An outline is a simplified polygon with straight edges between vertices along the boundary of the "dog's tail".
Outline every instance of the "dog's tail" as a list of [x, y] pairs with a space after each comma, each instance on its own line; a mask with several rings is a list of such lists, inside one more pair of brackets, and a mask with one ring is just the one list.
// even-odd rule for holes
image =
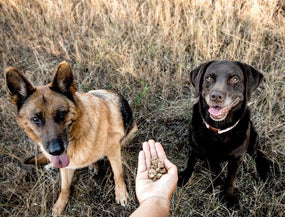
[[49, 163], [49, 160], [45, 157], [46, 156], [42, 153], [39, 154], [33, 157], [29, 158], [23, 162], [26, 164], [32, 164], [45, 165]]
[[131, 140], [135, 137], [136, 133], [138, 130], [137, 124], [134, 122], [133, 121], [133, 125], [132, 127], [127, 134], [121, 141], [121, 146], [123, 147], [129, 144]]

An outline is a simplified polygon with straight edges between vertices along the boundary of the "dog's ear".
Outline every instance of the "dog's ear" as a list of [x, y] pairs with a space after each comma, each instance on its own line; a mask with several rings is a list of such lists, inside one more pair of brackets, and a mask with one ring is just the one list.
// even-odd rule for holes
[[246, 96], [247, 100], [250, 100], [251, 95], [254, 90], [259, 86], [262, 81], [263, 81], [264, 77], [260, 72], [251, 66], [247, 64], [243, 63], [237, 62], [238, 64], [241, 68], [243, 70], [246, 81], [246, 85], [245, 83], [246, 89]]
[[50, 89], [66, 96], [73, 101], [75, 101], [74, 100], [73, 96], [77, 89], [75, 84], [74, 81], [74, 76], [72, 72], [72, 70], [70, 66], [67, 62], [64, 61], [59, 64], [59, 65], [56, 72], [50, 87]]
[[6, 69], [6, 83], [8, 88], [10, 92], [10, 97], [12, 102], [17, 106], [18, 110], [19, 110], [25, 101], [35, 90], [35, 89], [29, 81], [25, 78], [23, 74], [22, 74], [16, 69], [12, 67], [10, 67]]
[[198, 67], [190, 72], [190, 78], [191, 82], [195, 89], [194, 97], [198, 97], [200, 92], [201, 80], [203, 76], [205, 71], [210, 64], [214, 62], [215, 61], [210, 61], [202, 64]]

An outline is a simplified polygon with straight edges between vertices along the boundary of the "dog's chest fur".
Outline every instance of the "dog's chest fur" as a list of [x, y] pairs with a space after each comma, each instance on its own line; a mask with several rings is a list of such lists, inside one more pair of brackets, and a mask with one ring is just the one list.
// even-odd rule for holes
[[236, 157], [243, 154], [246, 149], [248, 145], [249, 133], [250, 133], [249, 122], [249, 110], [247, 109], [243, 116], [236, 127], [229, 131], [225, 133], [221, 134], [214, 132], [207, 128], [203, 122], [203, 120], [199, 111], [199, 103], [194, 105], [190, 133], [190, 146], [194, 149], [199, 153], [201, 158], [206, 159], [212, 159], [218, 161], [224, 161], [228, 160], [233, 157]]
[[[71, 159], [70, 167], [84, 167], [97, 160], [103, 157], [107, 153], [112, 151], [114, 145], [121, 145], [120, 144], [114, 144], [114, 143], [121, 140], [125, 133], [123, 129], [121, 119], [119, 119], [120, 115], [120, 110], [118, 110], [117, 101], [116, 97], [112, 94], [105, 94], [110, 98], [106, 99], [102, 99], [98, 97], [92, 92], [90, 93], [77, 95], [80, 99], [82, 104], [80, 109], [83, 109], [81, 119], [78, 124], [76, 123], [72, 130], [71, 128], [70, 139], [70, 143], [68, 149], [68, 153], [73, 153]], [[108, 120], [112, 117], [113, 121], [111, 125]], [[80, 128], [75, 125], [77, 124], [81, 127], [81, 128]], [[85, 130], [83, 127], [81, 126], [85, 126]], [[80, 123], [82, 122], [86, 124]]]

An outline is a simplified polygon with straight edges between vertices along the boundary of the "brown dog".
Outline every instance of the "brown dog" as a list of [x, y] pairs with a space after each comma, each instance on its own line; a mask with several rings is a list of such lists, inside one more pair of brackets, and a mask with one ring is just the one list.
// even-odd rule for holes
[[106, 90], [96, 90], [85, 93], [78, 93], [74, 81], [74, 77], [70, 66], [66, 61], [59, 64], [56, 74], [51, 83], [47, 85], [34, 87], [23, 75], [14, 68], [11, 67], [7, 69], [6, 74], [7, 85], [10, 91], [11, 101], [17, 106], [18, 112], [18, 123], [31, 138], [38, 143], [43, 153], [37, 160], [41, 162], [46, 161], [46, 158], [52, 162], [53, 166], [60, 168], [61, 178], [61, 191], [58, 199], [53, 208], [53, 214], [61, 214], [69, 198], [71, 182], [75, 169], [84, 167], [96, 163], [97, 160], [105, 156], [109, 159], [114, 174], [116, 202], [124, 206], [126, 205], [128, 197], [126, 186], [124, 180], [121, 159], [121, 145], [126, 144], [133, 138], [137, 130], [137, 125], [133, 119], [132, 112], [128, 103], [122, 96], [114, 92]]
[[195, 96], [199, 97], [199, 101], [194, 105], [191, 123], [189, 140], [190, 144], [188, 161], [186, 169], [180, 173], [178, 184], [181, 186], [187, 183], [193, 172], [196, 163], [198, 159], [206, 160], [209, 164], [210, 168], [214, 175], [214, 186], [221, 184], [222, 182], [220, 175], [222, 169], [220, 163], [226, 161], [228, 162], [228, 173], [224, 185], [224, 192], [229, 205], [233, 204], [237, 201], [233, 194], [235, 181], [238, 170], [245, 154], [248, 153], [255, 159], [257, 171], [264, 181], [268, 178], [272, 162], [259, 150], [258, 135], [250, 118], [250, 112], [247, 104], [249, 101], [252, 93], [259, 85], [263, 79], [263, 75], [251, 66], [237, 61], [212, 61], [203, 64], [192, 71], [190, 75], [192, 84], [195, 88]]

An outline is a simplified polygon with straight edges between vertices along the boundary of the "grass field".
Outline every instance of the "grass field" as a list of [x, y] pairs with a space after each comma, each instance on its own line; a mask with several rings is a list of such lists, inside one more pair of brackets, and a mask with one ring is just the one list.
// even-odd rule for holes
[[[116, 204], [114, 197], [114, 186], [111, 169], [107, 160], [103, 161], [100, 175], [94, 176], [86, 169], [76, 170], [70, 200], [64, 212], [64, 216], [128, 216], [138, 205], [134, 192], [137, 157], [143, 141], [152, 138], [162, 143], [170, 160], [177, 165], [180, 170], [184, 168], [187, 157], [188, 125], [192, 114], [191, 109], [196, 100], [189, 79], [189, 72], [204, 61], [225, 59], [246, 62], [262, 72], [266, 80], [255, 92], [251, 100], [252, 119], [260, 136], [261, 148], [283, 171], [285, 164], [285, 4], [283, 0], [221, 0], [211, 1], [193, 0], [189, 1], [177, 0], [74, 0], [70, 1], [42, 0], [25, 1], [21, 0], [0, 0], [0, 174], [0, 216], [50, 216], [52, 206], [56, 201], [60, 188], [60, 179], [58, 171], [46, 171], [39, 167], [23, 165], [23, 160], [34, 155], [38, 151], [36, 146], [25, 134], [16, 123], [16, 109], [9, 101], [4, 72], [6, 67], [14, 66], [26, 75], [34, 84], [41, 85], [50, 81], [60, 61], [67, 60], [71, 65], [80, 91], [103, 88], [116, 90], [123, 94], [130, 103], [139, 127], [139, 132], [131, 144], [123, 150], [125, 178], [131, 198], [126, 209]], [[239, 208], [227, 208], [219, 196], [219, 188], [212, 192], [205, 192], [206, 188], [212, 184], [208, 169], [202, 162], [198, 163], [191, 180], [185, 187], [177, 189], [172, 198], [170, 216], [176, 217], [181, 216], [285, 216], [285, 184], [284, 173], [264, 183], [258, 179], [252, 159], [247, 155], [238, 174], [236, 185], [236, 192], [239, 197], [240, 204]]]

